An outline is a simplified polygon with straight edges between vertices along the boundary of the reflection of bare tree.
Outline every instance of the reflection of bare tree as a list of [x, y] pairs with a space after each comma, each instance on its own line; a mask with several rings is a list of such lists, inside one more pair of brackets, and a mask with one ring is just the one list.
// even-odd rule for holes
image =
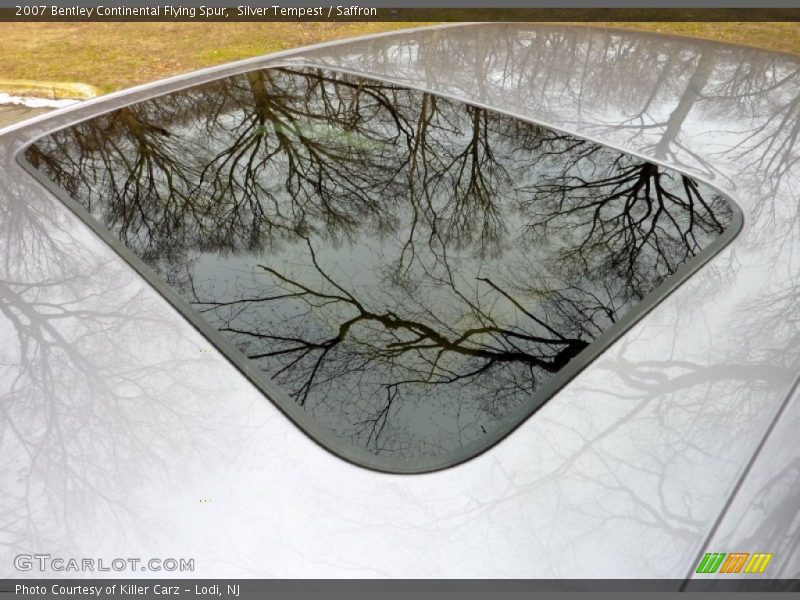
[[[85, 199], [87, 209], [93, 210], [98, 206], [104, 213], [104, 218], [125, 243], [138, 247], [146, 260], [153, 262], [173, 251], [172, 237], [181, 234], [176, 225], [197, 209], [187, 191], [192, 174], [181, 162], [180, 140], [174, 138], [167, 128], [154, 124], [158, 117], [169, 120], [175, 112], [159, 109], [154, 116], [132, 108], [122, 108], [100, 122], [78, 126], [71, 134], [79, 148], [92, 149], [92, 164], [84, 164], [85, 156], [74, 152], [75, 146], [64, 139], [53, 140], [65, 150], [56, 161], [53, 154], [42, 152], [35, 145], [27, 154], [32, 163], [47, 169], [55, 180], [69, 192]], [[102, 188], [105, 193], [113, 194], [114, 202], [105, 204], [85, 191]], [[140, 242], [143, 238], [148, 242], [146, 247]]]
[[[125, 243], [156, 268], [226, 336], [303, 407], [339, 435], [375, 453], [438, 454], [480, 436], [515, 407], [531, 402], [531, 395], [664, 280], [725, 230], [732, 216], [723, 199], [690, 178], [592, 144], [482, 109], [398, 86], [325, 71], [282, 68], [247, 73], [143, 103], [51, 136], [30, 150], [27, 157], [102, 219]], [[435, 418], [442, 431], [418, 434], [413, 424]]]
[[598, 272], [607, 280], [623, 279], [633, 297], [640, 298], [702, 249], [710, 239], [722, 233], [730, 217], [724, 201], [718, 193], [705, 198], [695, 180], [658, 166], [622, 155], [601, 157], [596, 154], [608, 152], [593, 144], [579, 143], [557, 157], [565, 166], [551, 175], [546, 175], [533, 186], [536, 213], [530, 225], [535, 229], [552, 230], [575, 241], [557, 255], [557, 260], [565, 262], [574, 273]]
[[[472, 307], [482, 324], [457, 333], [451, 328], [444, 332], [421, 319], [404, 318], [390, 310], [378, 312], [371, 310], [321, 269], [309, 241], [309, 248], [314, 266], [322, 278], [334, 291], [328, 292], [313, 289], [267, 266], [261, 267], [288, 290], [279, 296], [280, 300], [301, 300], [312, 308], [319, 309], [325, 306], [352, 313], [352, 317], [340, 323], [334, 336], [316, 340], [235, 330], [229, 330], [234, 333], [256, 337], [266, 341], [270, 350], [249, 355], [254, 359], [279, 356], [288, 358], [288, 362], [274, 375], [288, 374], [291, 379], [303, 382], [293, 395], [301, 404], [305, 403], [327, 356], [343, 344], [352, 330], [361, 326], [374, 335], [374, 325], [382, 329], [373, 342], [360, 339], [361, 351], [370, 361], [392, 363], [412, 354], [416, 355], [413, 361], [420, 366], [406, 365], [406, 370], [419, 378], [394, 382], [386, 386], [395, 390], [404, 383], [447, 384], [459, 381], [464, 383], [486, 373], [499, 364], [514, 362], [551, 373], [557, 372], [588, 344], [584, 340], [565, 337], [523, 307], [488, 278], [479, 278], [501, 296], [508, 300], [533, 323], [544, 331], [541, 335], [532, 335], [526, 327], [504, 326], [476, 305]], [[457, 374], [443, 365], [448, 353], [459, 355], [478, 363], [464, 372]]]
[[[392, 193], [397, 172], [370, 158], [370, 152], [390, 142], [367, 127], [376, 107], [390, 112], [398, 138], [405, 128], [392, 104], [391, 89], [380, 85], [359, 86], [345, 79], [327, 80], [321, 76], [307, 80], [298, 87], [293, 79], [280, 72], [256, 71], [228, 84], [227, 90], [241, 114], [234, 126], [234, 136], [212, 135], [222, 148], [203, 160], [197, 188], [216, 198], [225, 198], [227, 205], [223, 213], [214, 216], [226, 226], [219, 229], [227, 237], [239, 238], [244, 225], [242, 214], [250, 221], [247, 249], [257, 249], [280, 229], [292, 234], [302, 233], [308, 227], [322, 226], [329, 234], [350, 234], [359, 223], [368, 220], [380, 229], [388, 228], [385, 211], [375, 197], [375, 192]], [[341, 126], [350, 139], [356, 139], [358, 143], [342, 144], [335, 126]], [[231, 247], [231, 240], [222, 238], [219, 247]], [[282, 207], [287, 192], [293, 203]]]
[[[482, 253], [496, 250], [504, 229], [504, 220], [496, 199], [498, 191], [510, 185], [509, 174], [494, 154], [490, 129], [497, 121], [484, 109], [468, 106], [453, 115], [453, 106], [449, 103], [439, 110], [442, 101], [425, 93], [415, 136], [414, 153], [420, 156], [412, 155], [413, 165], [419, 170], [420, 210], [444, 245], [467, 247], [477, 239]], [[441, 132], [456, 129], [460, 121], [465, 122], [466, 130], [463, 142], [457, 144], [442, 136]], [[449, 198], [443, 202], [435, 202], [443, 197]]]
[[[129, 273], [100, 251], [83, 229], [74, 226], [58, 207], [36, 195], [13, 194], [0, 207], [0, 234], [6, 254], [0, 266], [0, 333], [4, 342], [0, 353], [0, 471], [3, 488], [0, 498], [0, 544], [10, 552], [29, 551], [47, 539], [53, 553], [95, 528], [94, 517], [112, 513], [102, 535], [109, 535], [109, 523], [142, 522], [136, 508], [127, 503], [132, 490], [143, 481], [156, 482], [164, 476], [164, 455], [176, 456], [186, 439], [186, 425], [164, 426], [164, 417], [177, 409], [184, 392], [196, 402], [204, 387], [185, 375], [201, 362], [194, 353], [184, 358], [162, 355], [157, 347], [160, 335], [179, 341], [159, 300], [130, 279]], [[204, 418], [200, 407], [183, 413], [183, 417], [196, 424]]]

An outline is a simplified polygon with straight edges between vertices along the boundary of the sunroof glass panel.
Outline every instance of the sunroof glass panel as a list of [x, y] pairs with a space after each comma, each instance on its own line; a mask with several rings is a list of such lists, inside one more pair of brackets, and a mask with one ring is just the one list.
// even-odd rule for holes
[[492, 444], [537, 408], [640, 314], [734, 232], [739, 214], [719, 192], [683, 174], [597, 144], [486, 109], [408, 88], [323, 69], [275, 68], [245, 73], [134, 104], [38, 139], [24, 154], [29, 166], [86, 210], [80, 213], [143, 261], [145, 276], [180, 295], [179, 308], [196, 323], [210, 325], [237, 350], [219, 344], [288, 413], [327, 447], [361, 464], [393, 471], [423, 471], [459, 462]]

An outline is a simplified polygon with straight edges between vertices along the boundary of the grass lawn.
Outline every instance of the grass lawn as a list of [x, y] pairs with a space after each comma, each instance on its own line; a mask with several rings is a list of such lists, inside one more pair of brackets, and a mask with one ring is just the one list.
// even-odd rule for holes
[[[4, 89], [2, 80], [65, 81], [88, 83], [106, 92], [207, 66], [322, 41], [420, 25], [415, 23], [272, 23], [0, 23], [0, 89]], [[603, 23], [602, 25], [671, 33], [719, 40], [800, 54], [800, 23]]]

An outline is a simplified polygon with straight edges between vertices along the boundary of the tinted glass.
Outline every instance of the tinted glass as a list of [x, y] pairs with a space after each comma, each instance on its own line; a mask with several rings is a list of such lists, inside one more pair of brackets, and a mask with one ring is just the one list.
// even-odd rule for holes
[[179, 307], [202, 328], [202, 320], [219, 333], [209, 336], [251, 375], [273, 400], [327, 447], [363, 464], [398, 471], [425, 470], [457, 462], [483, 449], [528, 416], [639, 315], [732, 233], [737, 215], [721, 193], [682, 174], [599, 145], [485, 109], [403, 87], [324, 70], [276, 68], [249, 72], [146, 101], [86, 121], [37, 141], [24, 155], [31, 166], [85, 209], [84, 218], [95, 220], [150, 268], [144, 270], [182, 297]]

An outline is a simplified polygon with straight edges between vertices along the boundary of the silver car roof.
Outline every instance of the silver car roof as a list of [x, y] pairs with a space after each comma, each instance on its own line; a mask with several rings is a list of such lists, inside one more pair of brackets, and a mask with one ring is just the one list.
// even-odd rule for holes
[[[800, 121], [800, 61], [789, 56], [721, 44], [602, 29], [535, 25], [484, 24], [411, 30], [292, 51], [189, 74], [115, 94], [7, 129], [0, 138], [2, 267], [0, 303], [0, 408], [0, 515], [0, 574], [17, 577], [11, 558], [18, 553], [45, 552], [66, 557], [190, 557], [203, 577], [685, 577], [693, 568], [793, 384], [797, 372], [794, 276], [798, 183], [793, 172]], [[17, 152], [48, 131], [145, 98], [253, 68], [282, 64], [323, 66], [416, 87], [531, 119], [681, 170], [724, 191], [741, 206], [745, 222], [740, 235], [500, 444], [463, 465], [431, 474], [404, 476], [377, 473], [346, 463], [308, 439], [128, 265], [17, 164]]]

